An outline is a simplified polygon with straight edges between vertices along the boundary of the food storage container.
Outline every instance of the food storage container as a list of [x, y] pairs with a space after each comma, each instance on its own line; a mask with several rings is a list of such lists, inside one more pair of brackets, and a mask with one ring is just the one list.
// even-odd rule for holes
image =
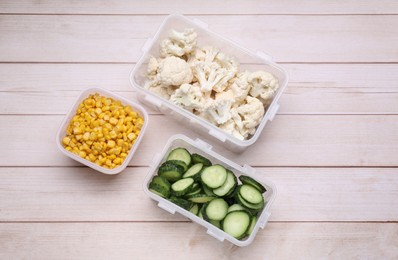
[[[153, 38], [148, 38], [142, 48], [143, 54], [130, 74], [130, 83], [136, 88], [138, 97], [141, 102], [151, 106], [161, 112], [172, 116], [177, 120], [184, 123], [206, 138], [210, 136], [219, 142], [225, 147], [234, 152], [242, 152], [249, 146], [255, 143], [267, 122], [272, 120], [277, 112], [279, 107], [278, 102], [280, 97], [288, 82], [288, 76], [284, 69], [271, 60], [270, 56], [260, 51], [252, 52], [217, 34], [209, 30], [207, 24], [197, 19], [190, 19], [184, 16], [175, 14], [167, 17]], [[150, 56], [159, 57], [159, 46], [161, 41], [166, 38], [172, 29], [181, 30], [186, 28], [194, 28], [198, 35], [198, 46], [204, 46], [208, 45], [216, 47], [226, 54], [236, 57], [240, 64], [240, 71], [249, 70], [249, 71], [262, 70], [272, 73], [279, 81], [279, 88], [272, 102], [266, 110], [265, 114], [254, 135], [246, 140], [240, 140], [229, 134], [223, 131], [214, 125], [188, 111], [173, 104], [167, 100], [160, 97], [144, 88], [145, 81], [147, 80], [146, 74], [148, 62]]]
[[[136, 103], [114, 94], [104, 89], [100, 88], [88, 88], [82, 92], [68, 112], [61, 125], [57, 133], [56, 138], [56, 143], [61, 152], [67, 156], [98, 171], [102, 173], [109, 174], [115, 174], [119, 173], [125, 169], [132, 158], [138, 147], [144, 135], [146, 128], [148, 124], [148, 115], [144, 108], [140, 105]], [[90, 95], [97, 93], [105, 97], [109, 97], [115, 100], [115, 101], [119, 100], [124, 105], [130, 105], [133, 110], [141, 117], [145, 120], [141, 130], [127, 156], [123, 162], [120, 166], [112, 169], [108, 169], [100, 166], [73, 153], [65, 149], [62, 144], [62, 140], [65, 135], [66, 137], [66, 130], [69, 124], [71, 119], [76, 115], [76, 111], [80, 103]]]
[[[184, 135], [177, 134], [171, 137], [168, 141], [162, 152], [155, 154], [150, 165], [149, 173], [147, 175], [144, 182], [144, 191], [149, 197], [158, 202], [159, 207], [173, 214], [177, 212], [197, 223], [207, 229], [207, 233], [220, 241], [227, 240], [238, 246], [247, 246], [253, 241], [259, 228], [264, 228], [270, 216], [270, 208], [276, 196], [276, 189], [273, 183], [269, 181], [259, 181], [256, 176], [256, 170], [248, 165], [241, 166], [231, 161], [212, 151], [212, 146], [199, 139], [193, 140]], [[213, 164], [219, 164], [232, 171], [235, 175], [237, 177], [243, 174], [252, 178], [263, 185], [267, 191], [263, 194], [266, 205], [259, 216], [256, 224], [251, 234], [243, 240], [238, 240], [215, 226], [199, 217], [154, 193], [149, 190], [149, 184], [154, 176], [157, 175], [159, 167], [165, 160], [170, 151], [179, 147], [187, 149], [191, 153], [197, 153], [209, 159]]]

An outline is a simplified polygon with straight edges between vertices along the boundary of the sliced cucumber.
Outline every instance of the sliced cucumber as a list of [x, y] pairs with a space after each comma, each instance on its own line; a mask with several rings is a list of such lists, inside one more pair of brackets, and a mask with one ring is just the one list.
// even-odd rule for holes
[[228, 205], [226, 201], [221, 198], [217, 198], [210, 201], [206, 207], [206, 211], [205, 211], [208, 218], [212, 220], [218, 221], [222, 220], [226, 216], [228, 208]]
[[194, 182], [193, 178], [184, 178], [186, 179], [181, 179], [172, 184], [171, 187], [172, 193], [176, 196], [181, 196], [185, 194], [189, 191], [190, 191], [192, 186], [193, 186]]
[[213, 189], [211, 189], [205, 185], [203, 184], [202, 186], [203, 190], [205, 193], [206, 194], [210, 196], [216, 196], [212, 190]]
[[246, 233], [247, 237], [248, 235], [249, 237], [252, 232], [255, 226], [257, 221], [257, 217], [256, 216], [252, 216], [251, 223]]
[[197, 183], [194, 183], [191, 188], [191, 189], [187, 194], [186, 192], [185, 197], [189, 197], [193, 195], [201, 193], [202, 191], [201, 185]]
[[251, 218], [250, 214], [246, 211], [242, 210], [243, 211], [233, 211], [227, 214], [222, 222], [222, 228], [225, 232], [234, 237], [238, 239], [240, 239], [244, 237], [251, 223]]
[[246, 201], [251, 204], [256, 204], [260, 203], [264, 201], [264, 199], [262, 195], [259, 190], [250, 185], [244, 184], [239, 187], [238, 192], [242, 198]]
[[203, 164], [201, 163], [197, 163], [192, 166], [184, 173], [183, 178], [186, 178], [191, 177], [195, 179], [195, 180], [199, 180], [200, 176], [200, 174], [203, 168]]
[[209, 196], [205, 194], [196, 194], [191, 196], [187, 199], [195, 203], [206, 203], [216, 198], [217, 197], [211, 196]]
[[197, 204], [193, 204], [193, 205], [189, 211], [193, 214], [196, 215], [199, 213], [199, 205]]
[[[151, 185], [148, 189], [148, 190], [157, 195], [161, 197], [166, 198], [168, 197], [169, 192], [165, 192], [164, 190], [162, 191], [159, 191], [159, 188], [158, 186], [157, 188], [152, 186], [151, 188]], [[162, 190], [162, 188], [160, 188], [160, 190]], [[166, 194], [168, 195], [165, 195]]]
[[254, 187], [262, 193], [266, 192], [266, 188], [261, 184], [252, 178], [248, 176], [242, 175], [238, 177], [244, 185], [245, 184], [250, 185]]
[[164, 178], [160, 176], [155, 176], [149, 184], [148, 189], [154, 193], [155, 193], [160, 196], [166, 198], [168, 198], [170, 194], [170, 183]]
[[253, 204], [249, 203], [245, 200], [243, 199], [239, 193], [236, 193], [235, 196], [236, 201], [243, 206], [249, 209], [254, 213], [258, 212], [259, 211], [264, 208], [265, 204], [264, 201], [261, 202], [257, 204]]
[[169, 182], [168, 183], [167, 179], [161, 176], [154, 176], [151, 182], [151, 183], [155, 183], [159, 185], [164, 187], [169, 190], [171, 186]]
[[238, 204], [235, 204], [231, 205], [228, 209], [228, 213], [234, 211], [241, 210], [245, 210], [245, 207], [241, 206], [243, 205]]
[[193, 205], [193, 203], [192, 202], [178, 197], [173, 196], [168, 199], [173, 203], [174, 203], [179, 206], [187, 210], [191, 209]]
[[182, 166], [171, 163], [165, 162], [160, 166], [158, 171], [158, 175], [163, 177], [172, 183], [182, 178], [182, 175], [184, 171]]
[[178, 160], [167, 160], [167, 163], [169, 163], [181, 166], [183, 168], [183, 172], [186, 172], [188, 170], [188, 166], [184, 161]]
[[212, 164], [210, 160], [198, 154], [194, 153], [193, 155], [192, 153], [192, 162], [195, 163], [201, 163], [205, 166], [211, 166]]
[[233, 192], [233, 191], [237, 184], [237, 179], [235, 175], [230, 171], [227, 171], [227, 178], [225, 182], [222, 186], [218, 188], [213, 190], [213, 193], [218, 196], [220, 197], [225, 196], [231, 192]]
[[209, 221], [208, 222], [212, 224], [218, 228], [221, 229], [221, 221], [218, 221], [209, 219]]
[[221, 187], [225, 182], [227, 178], [227, 172], [225, 168], [223, 166], [219, 165], [214, 165], [206, 168], [202, 171], [201, 177], [201, 181], [208, 187], [213, 189]]
[[183, 161], [188, 167], [191, 163], [191, 156], [187, 149], [183, 148], [177, 148], [173, 150], [168, 154], [167, 161], [174, 160], [178, 160]]

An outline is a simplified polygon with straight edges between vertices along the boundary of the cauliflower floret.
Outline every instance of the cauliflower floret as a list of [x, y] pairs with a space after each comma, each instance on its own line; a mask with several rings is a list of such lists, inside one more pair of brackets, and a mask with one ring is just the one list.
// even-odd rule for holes
[[147, 75], [149, 79], [153, 80], [155, 78], [158, 73], [158, 69], [159, 65], [157, 59], [154, 57], [152, 56], [149, 58], [147, 70]]
[[220, 51], [216, 48], [211, 46], [206, 46], [202, 47], [198, 47], [194, 49], [194, 50], [188, 58], [188, 62], [201, 61], [208, 63], [210, 63], [214, 61], [217, 55]]
[[197, 42], [197, 35], [193, 28], [189, 28], [181, 32], [173, 30], [170, 32], [169, 37], [163, 40], [160, 45], [160, 56], [163, 57], [172, 56], [176, 56], [181, 57], [193, 51], [196, 46]]
[[190, 66], [182, 59], [174, 56], [170, 56], [160, 61], [158, 69], [158, 79], [162, 85], [171, 85], [178, 86], [185, 83], [191, 83], [193, 75]]
[[204, 103], [204, 99], [203, 94], [200, 89], [199, 85], [195, 84], [191, 85], [192, 84], [182, 84], [170, 97], [170, 101], [178, 106], [190, 111], [193, 112], [194, 109], [198, 109], [201, 108], [202, 104]]
[[241, 134], [237, 128], [235, 121], [232, 119], [229, 120], [223, 124], [219, 125], [219, 128], [225, 132], [232, 135], [238, 139], [240, 140], [244, 140], [245, 139], [243, 135]]
[[153, 80], [149, 80], [145, 82], [144, 88], [148, 89], [150, 91], [163, 98], [168, 100], [170, 97], [170, 96], [174, 91], [175, 90], [171, 87], [173, 86], [162, 85], [155, 79]]
[[251, 87], [251, 84], [248, 83], [248, 75], [251, 74], [247, 71], [239, 73], [235, 78], [233, 78], [230, 85], [229, 86], [227, 91], [232, 91], [235, 101], [236, 102], [241, 102], [246, 99]]
[[238, 130], [243, 137], [246, 138], [250, 135], [255, 134], [256, 128], [260, 123], [263, 117], [265, 112], [264, 107], [262, 102], [256, 98], [251, 97], [250, 95], [245, 98], [246, 103], [232, 108], [231, 111], [232, 119], [234, 120]]
[[227, 70], [228, 69], [222, 68], [219, 64], [212, 62], [214, 63], [207, 63], [203, 61], [197, 61], [192, 64], [193, 75], [195, 76], [199, 83], [203, 92], [208, 92], [214, 90], [220, 92], [224, 90], [227, 86], [228, 81], [234, 76], [232, 72]]
[[222, 124], [228, 121], [231, 117], [231, 111], [232, 101], [230, 100], [224, 99], [220, 99], [209, 103], [209, 104], [206, 109], [206, 112], [212, 120], [218, 124]]
[[263, 71], [258, 71], [251, 73], [248, 77], [248, 81], [252, 86], [250, 91], [250, 95], [259, 99], [263, 104], [268, 105], [272, 100], [279, 86], [278, 81], [271, 73]]

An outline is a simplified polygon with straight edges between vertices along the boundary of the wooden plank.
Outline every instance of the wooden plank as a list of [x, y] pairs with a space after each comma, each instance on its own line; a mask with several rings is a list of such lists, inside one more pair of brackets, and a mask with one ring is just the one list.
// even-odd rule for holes
[[6, 224], [2, 223], [0, 235], [0, 258], [5, 259], [57, 259], [61, 258], [86, 259], [152, 259], [243, 259], [343, 259], [396, 259], [398, 255], [398, 227], [397, 223], [271, 223], [264, 230], [260, 231], [252, 244], [247, 247], [239, 248], [228, 242], [221, 243], [208, 235], [201, 227], [187, 223], [71, 223], [24, 223]]
[[[117, 176], [107, 176], [94, 171], [86, 167], [16, 168], [2, 167], [0, 171], [0, 222], [27, 221], [49, 221], [53, 222], [74, 221], [186, 221], [187, 219], [179, 214], [172, 215], [156, 206], [156, 202], [152, 201], [143, 191], [144, 180], [149, 171], [148, 167], [129, 167], [121, 174]], [[278, 192], [277, 197], [271, 209], [271, 221], [398, 221], [398, 169], [393, 168], [261, 168], [256, 168], [258, 181], [271, 181], [276, 185]]]
[[[40, 64], [10, 63], [0, 63], [0, 91], [25, 92], [75, 91], [80, 91], [85, 88], [92, 87], [102, 87], [107, 88], [112, 91], [132, 91], [133, 89], [130, 84], [129, 79], [129, 75], [134, 66], [133, 64], [70, 64], [54, 63], [48, 64], [44, 63]], [[287, 63], [281, 64], [288, 72], [290, 77], [287, 91], [289, 91], [291, 85], [307, 88], [338, 88], [357, 89], [364, 92], [369, 92], [386, 91], [391, 88], [394, 92], [397, 87], [398, 77], [398, 64], [294, 64]]]
[[167, 4], [159, 4], [157, 0], [137, 1], [124, 1], [120, 0], [114, 1], [110, 4], [99, 0], [86, 2], [87, 1], [41, 1], [25, 0], [16, 2], [11, 0], [3, 0], [0, 4], [0, 13], [35, 14], [50, 14], [54, 13], [61, 14], [166, 14], [171, 13], [200, 14], [398, 14], [398, 5], [396, 1], [390, 0], [383, 0], [376, 3], [369, 1], [360, 1], [356, 0], [344, 1], [340, 0], [336, 1], [328, 1], [317, 4], [309, 0], [299, 0], [264, 1], [250, 0], [242, 2], [240, 1], [227, 1], [225, 0], [216, 2], [207, 0], [199, 2], [195, 1], [185, 1], [181, 0], [173, 1], [168, 1]]
[[[398, 150], [398, 123], [397, 116], [392, 115], [382, 116], [374, 116], [370, 115], [356, 116], [347, 115], [343, 116], [291, 115], [279, 115], [266, 126], [262, 134], [255, 144], [242, 154], [236, 154], [227, 151], [216, 144], [213, 139], [208, 141], [213, 143], [215, 151], [221, 151], [223, 155], [240, 164], [246, 163], [255, 166], [398, 166], [397, 156]], [[1, 166], [64, 166], [79, 165], [64, 156], [57, 150], [54, 139], [63, 117], [58, 115], [50, 116], [0, 116], [0, 125], [5, 126], [0, 129], [0, 142], [2, 146], [0, 152]], [[195, 138], [199, 136], [186, 127], [179, 125], [169, 117], [156, 115], [152, 115], [149, 119], [148, 131], [130, 165], [135, 166], [147, 166], [149, 161], [160, 148], [154, 149], [156, 147], [163, 146], [171, 135], [179, 133]], [[200, 137], [205, 139], [210, 137]]]
[[[396, 83], [398, 79], [398, 65], [390, 64], [284, 64], [290, 75], [290, 82], [280, 101], [281, 107], [278, 114], [398, 114], [398, 87]], [[0, 107], [0, 114], [65, 114], [78, 96], [81, 90], [90, 87], [103, 87], [132, 100], [136, 101], [135, 89], [129, 83], [128, 76], [133, 66], [126, 64], [0, 64], [0, 100], [2, 100]], [[157, 114], [157, 112], [149, 109], [150, 113]]]
[[[397, 31], [398, 21], [395, 16], [371, 16], [367, 15], [347, 16], [296, 16], [292, 15], [272, 16], [195, 16], [210, 25], [211, 29], [251, 50], [262, 50], [270, 54], [279, 62], [398, 62], [398, 54], [395, 47], [398, 43]], [[6, 16], [2, 15], [0, 19], [1, 48], [0, 61], [9, 62], [136, 62], [141, 55], [140, 50], [146, 39], [155, 33], [164, 16], [90, 16], [46, 15], [37, 16], [31, 15], [18, 15]]]

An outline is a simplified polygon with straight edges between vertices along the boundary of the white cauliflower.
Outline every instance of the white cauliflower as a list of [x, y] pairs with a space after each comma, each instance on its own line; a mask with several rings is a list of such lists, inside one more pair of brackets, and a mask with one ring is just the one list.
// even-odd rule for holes
[[208, 92], [214, 90], [220, 92], [226, 88], [228, 82], [234, 75], [234, 73], [226, 69], [221, 67], [218, 63], [212, 62], [214, 63], [207, 63], [203, 61], [197, 61], [193, 63], [192, 68], [193, 74], [198, 81], [200, 85], [203, 92]]
[[152, 56], [149, 58], [147, 70], [147, 74], [148, 78], [152, 80], [156, 77], [158, 73], [158, 69], [159, 65], [157, 59]]
[[195, 84], [191, 85], [192, 84], [182, 84], [170, 97], [170, 101], [178, 106], [190, 111], [193, 112], [193, 110], [200, 108], [204, 102], [204, 98], [203, 94], [200, 89], [199, 85]]
[[193, 75], [190, 66], [182, 58], [171, 56], [161, 60], [158, 67], [158, 79], [162, 85], [171, 85], [178, 86], [185, 83], [191, 83]]
[[193, 51], [196, 46], [197, 42], [197, 35], [193, 28], [189, 28], [181, 32], [173, 30], [170, 32], [169, 37], [163, 40], [160, 45], [160, 57], [176, 56], [181, 57]]
[[263, 71], [258, 71], [251, 73], [248, 77], [248, 81], [252, 86], [250, 91], [250, 95], [259, 99], [262, 103], [266, 105], [270, 103], [272, 100], [279, 86], [278, 81], [271, 73]]
[[220, 52], [219, 49], [216, 48], [211, 46], [206, 46], [202, 47], [199, 47], [195, 48], [193, 52], [191, 54], [188, 59], [188, 62], [202, 61], [208, 63], [210, 63], [214, 61], [216, 56]]
[[231, 119], [229, 120], [223, 124], [219, 125], [219, 128], [225, 132], [232, 135], [238, 139], [240, 140], [244, 140], [245, 138], [239, 131], [235, 122], [233, 119]]
[[154, 80], [150, 80], [145, 82], [144, 88], [145, 88], [159, 96], [163, 98], [168, 100], [170, 97], [170, 96], [174, 91], [175, 90], [171, 87], [173, 86], [161, 85], [155, 78]]
[[232, 91], [235, 101], [236, 102], [241, 102], [246, 99], [247, 96], [251, 88], [251, 84], [249, 84], [248, 79], [248, 75], [251, 74], [247, 71], [239, 73], [236, 77], [232, 79], [227, 91]]
[[265, 112], [264, 107], [262, 102], [256, 98], [249, 96], [245, 98], [246, 103], [238, 106], [231, 109], [232, 118], [235, 122], [237, 128], [241, 135], [246, 139], [249, 135], [253, 135], [255, 132], [257, 127], [260, 123], [263, 118]]

